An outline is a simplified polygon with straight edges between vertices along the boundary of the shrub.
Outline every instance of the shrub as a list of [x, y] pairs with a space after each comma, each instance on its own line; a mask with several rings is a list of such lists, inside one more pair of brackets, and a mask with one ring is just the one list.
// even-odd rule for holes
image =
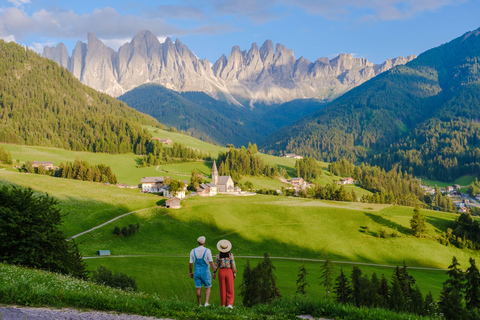
[[120, 272], [116, 272], [114, 273], [110, 270], [103, 266], [99, 266], [96, 271], [93, 271], [91, 279], [94, 283], [100, 284], [128, 291], [136, 291], [137, 289], [136, 281], [134, 277], [125, 274]]

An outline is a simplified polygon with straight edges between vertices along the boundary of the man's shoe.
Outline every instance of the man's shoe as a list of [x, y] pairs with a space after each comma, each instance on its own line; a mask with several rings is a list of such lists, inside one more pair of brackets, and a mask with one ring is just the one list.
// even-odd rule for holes
[[232, 309], [233, 309], [233, 306], [232, 305], [228, 305], [227, 308]]
[[204, 307], [205, 306], [206, 307], [210, 305], [209, 303], [205, 303]]

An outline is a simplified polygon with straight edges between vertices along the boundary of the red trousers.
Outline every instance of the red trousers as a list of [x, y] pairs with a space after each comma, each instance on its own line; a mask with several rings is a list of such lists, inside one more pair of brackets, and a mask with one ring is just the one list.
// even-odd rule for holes
[[220, 268], [218, 276], [220, 292], [221, 306], [233, 305], [234, 299], [234, 282], [233, 273], [232, 269], [228, 268]]

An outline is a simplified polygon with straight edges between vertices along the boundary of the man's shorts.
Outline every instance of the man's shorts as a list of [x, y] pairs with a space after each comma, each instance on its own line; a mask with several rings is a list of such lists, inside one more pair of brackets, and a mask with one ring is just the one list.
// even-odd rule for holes
[[205, 269], [201, 271], [199, 271], [195, 270], [194, 277], [195, 287], [197, 288], [201, 288], [203, 284], [204, 285], [206, 289], [207, 288], [211, 287], [211, 276], [210, 271], [209, 269]]

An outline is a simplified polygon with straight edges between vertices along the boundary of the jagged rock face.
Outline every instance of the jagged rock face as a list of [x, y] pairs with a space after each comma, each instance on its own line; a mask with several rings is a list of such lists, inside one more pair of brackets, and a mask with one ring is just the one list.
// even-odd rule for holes
[[212, 68], [206, 59], [200, 60], [182, 43], [177, 39], [175, 43], [168, 37], [163, 44], [150, 32], [145, 30], [138, 33], [131, 42], [125, 44], [116, 52], [102, 43], [93, 32], [89, 32], [87, 44], [78, 42], [70, 58], [64, 45], [60, 44], [55, 47], [45, 47], [43, 56], [54, 60], [71, 71], [81, 82], [98, 90], [116, 97], [142, 84], [150, 82], [159, 84], [176, 91], [202, 91], [217, 99], [217, 92], [221, 92], [231, 104], [241, 105], [238, 101], [248, 101], [252, 108], [255, 102], [280, 103], [303, 98], [332, 99], [375, 76], [395, 66], [413, 60], [416, 56], [402, 57], [388, 60], [382, 64], [375, 65], [365, 59], [355, 58], [350, 54], [342, 54], [333, 59], [321, 58], [312, 63], [303, 57], [296, 59], [292, 51], [280, 44], [275, 45], [268, 39], [259, 49], [255, 42], [249, 51], [241, 51], [238, 46], [233, 47], [228, 59], [224, 54], [216, 61]]
[[397, 65], [404, 64], [413, 59], [417, 56], [401, 57], [388, 60], [382, 64], [376, 65], [363, 58], [355, 58], [350, 54], [341, 54], [333, 59], [321, 58], [312, 63], [303, 57], [297, 60], [292, 51], [278, 43], [274, 52], [272, 41], [267, 40], [258, 51], [257, 43], [253, 44], [248, 54], [236, 47], [233, 48], [228, 60], [223, 55], [212, 68], [215, 75], [224, 81], [227, 88], [233, 96], [249, 99], [251, 105], [258, 101], [280, 103], [295, 99], [312, 98], [330, 100], [379, 74]]

